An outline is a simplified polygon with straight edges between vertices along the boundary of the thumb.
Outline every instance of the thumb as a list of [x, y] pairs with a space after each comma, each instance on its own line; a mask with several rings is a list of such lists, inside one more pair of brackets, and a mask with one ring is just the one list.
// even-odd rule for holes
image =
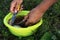
[[34, 23], [29, 19], [27, 19], [26, 23], [25, 21], [25, 26], [30, 26]]
[[28, 19], [28, 15], [26, 15], [23, 20], [27, 20]]

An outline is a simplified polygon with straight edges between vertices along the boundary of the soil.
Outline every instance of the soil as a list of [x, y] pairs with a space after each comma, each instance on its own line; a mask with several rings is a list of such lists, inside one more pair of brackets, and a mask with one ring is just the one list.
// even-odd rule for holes
[[[13, 24], [12, 24], [12, 26], [28, 27], [29, 25], [27, 26], [25, 25], [25, 22], [21, 23], [20, 25], [19, 23], [24, 19], [24, 16], [17, 16]], [[8, 23], [10, 22], [11, 18]], [[30, 26], [32, 26], [31, 24]], [[10, 25], [11, 25], [11, 24]]]
[[21, 22], [24, 18], [24, 16], [20, 16], [16, 17], [16, 19], [14, 23], [14, 25], [18, 25], [22, 27], [25, 27], [25, 22], [20, 24], [17, 23]]
[[16, 17], [16, 19], [14, 23], [15, 24], [17, 24], [24, 19], [24, 16], [20, 16]]
[[[25, 24], [26, 23], [17, 24], [20, 22], [24, 19], [24, 16], [18, 16], [17, 18], [16, 16], [15, 22], [14, 20], [13, 27], [14, 25], [22, 27], [26, 27]], [[8, 24], [10, 21], [9, 19], [9, 21]]]
[[[24, 18], [24, 16], [20, 16], [16, 17], [16, 18], [13, 24], [13, 26], [15, 26], [26, 27], [35, 25], [37, 23], [30, 25], [26, 26], [25, 23], [26, 22], [19, 24], [17, 23], [21, 22]], [[37, 24], [39, 22], [38, 20]], [[9, 19], [9, 21], [10, 21], [10, 20]]]

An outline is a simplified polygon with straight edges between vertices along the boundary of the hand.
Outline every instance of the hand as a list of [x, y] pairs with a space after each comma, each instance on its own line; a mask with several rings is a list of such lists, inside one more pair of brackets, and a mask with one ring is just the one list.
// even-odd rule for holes
[[31, 10], [29, 14], [25, 16], [26, 17], [22, 20], [27, 20], [25, 23], [26, 26], [28, 26], [32, 25], [36, 23], [40, 20], [42, 16], [40, 12], [40, 10], [39, 12], [37, 8], [36, 8], [32, 10]]
[[27, 26], [32, 25], [38, 22], [46, 11], [47, 11], [49, 7], [53, 5], [53, 4], [57, 2], [57, 0], [43, 0], [37, 7], [30, 11], [30, 13], [26, 16], [25, 17], [23, 20], [26, 20], [25, 25]]
[[[21, 5], [23, 1], [24, 0], [13, 0], [11, 3], [10, 11], [13, 13], [16, 9], [18, 12], [20, 8], [21, 11], [23, 8], [22, 7], [24, 6]], [[19, 7], [19, 8], [18, 9], [18, 7]]]

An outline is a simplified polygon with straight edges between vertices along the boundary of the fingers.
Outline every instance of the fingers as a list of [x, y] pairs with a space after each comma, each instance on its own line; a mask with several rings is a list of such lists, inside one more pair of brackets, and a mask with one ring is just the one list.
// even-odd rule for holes
[[29, 26], [33, 24], [30, 20], [29, 22], [29, 19], [28, 19], [25, 24], [27, 26]]
[[40, 20], [40, 17], [34, 16], [33, 14], [33, 17], [30, 15], [29, 14], [27, 20], [26, 18], [27, 21], [25, 23], [26, 26], [30, 26], [36, 23]]
[[27, 21], [28, 17], [28, 15], [26, 15], [22, 21], [25, 21], [23, 22]]
[[23, 9], [23, 5], [21, 5], [18, 11], [22, 11]]
[[26, 26], [30, 26], [34, 24], [34, 22], [35, 24], [34, 19], [28, 18], [26, 22], [25, 23]]
[[29, 15], [25, 17], [26, 22], [25, 23], [26, 26], [29, 26], [33, 24], [31, 18], [29, 18]]
[[23, 1], [24, 0], [15, 0], [11, 2], [10, 10], [13, 14], [15, 10], [16, 11], [20, 11], [19, 10], [21, 11], [23, 9], [23, 5], [21, 5]]
[[40, 20], [38, 19], [39, 20], [29, 18], [28, 20], [27, 18], [27, 21], [25, 23], [26, 26], [30, 26], [38, 22]]
[[25, 26], [29, 26], [33, 24], [34, 24], [33, 18], [30, 16], [29, 15], [29, 14], [25, 16], [23, 20], [25, 21]]
[[16, 2], [13, 1], [11, 4], [10, 10], [13, 14], [14, 10], [15, 6], [16, 6]]
[[23, 5], [21, 5], [21, 9], [19, 10], [23, 10]]
[[32, 23], [30, 20], [28, 15], [26, 15], [23, 20], [25, 22], [25, 26], [31, 25]]

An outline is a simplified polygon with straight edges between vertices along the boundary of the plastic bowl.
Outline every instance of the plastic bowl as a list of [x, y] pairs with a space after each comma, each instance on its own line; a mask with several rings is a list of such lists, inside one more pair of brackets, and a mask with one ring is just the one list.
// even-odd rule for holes
[[[29, 26], [25, 28], [23, 28], [16, 26], [15, 27], [8, 24], [9, 20], [10, 19], [11, 19], [13, 14], [11, 13], [10, 13], [7, 15], [6, 16], [4, 19], [4, 23], [7, 28], [8, 26], [8, 28], [12, 34], [16, 36], [20, 36], [24, 37], [32, 35], [36, 30], [37, 28], [41, 26], [42, 22], [43, 22], [42, 19], [36, 24], [32, 26]], [[24, 11], [20, 12], [16, 15], [19, 16], [22, 15], [20, 16], [26, 15], [30, 12], [28, 11]]]

